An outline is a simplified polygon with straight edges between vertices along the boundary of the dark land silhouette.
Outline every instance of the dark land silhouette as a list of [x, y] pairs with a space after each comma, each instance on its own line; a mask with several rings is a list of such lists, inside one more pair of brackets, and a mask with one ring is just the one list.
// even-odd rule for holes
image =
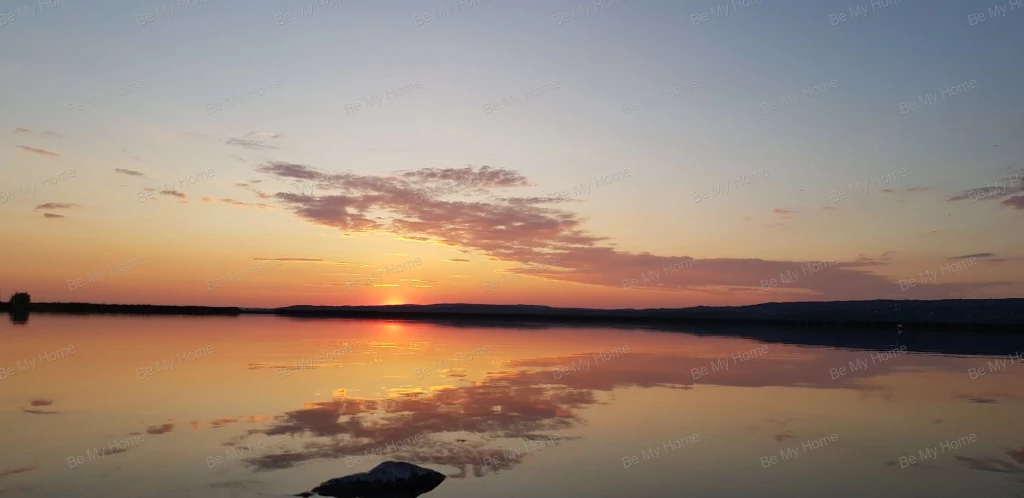
[[[1000, 355], [1020, 351], [1018, 332], [1024, 329], [1024, 299], [982, 299], [978, 300], [818, 302], [774, 303], [734, 307], [699, 307], [674, 309], [628, 309], [610, 310], [519, 305], [440, 304], [434, 305], [350, 306], [294, 306], [279, 308], [258, 308], [71, 303], [32, 303], [22, 307], [0, 302], [0, 310], [8, 311], [14, 324], [27, 324], [29, 312], [71, 314], [176, 315], [234, 317], [250, 314], [275, 315], [297, 320], [336, 319], [374, 319], [430, 322], [452, 327], [540, 329], [575, 327], [618, 327], [711, 336], [733, 336], [775, 343], [872, 350], [890, 350], [896, 345], [905, 345], [908, 351], [969, 355]], [[896, 328], [902, 323], [902, 333]]]
[[730, 323], [853, 326], [861, 328], [874, 326], [895, 329], [897, 325], [933, 328], [975, 326], [993, 328], [1024, 325], [1024, 299], [1002, 299], [914, 301], [882, 300], [867, 301], [771, 303], [733, 307], [699, 307], [668, 309], [614, 309], [562, 308], [528, 305], [494, 305], [460, 304], [365, 306], [291, 306], [267, 311], [278, 315], [313, 318], [332, 317], [363, 318], [503, 319], [525, 319], [554, 322], [645, 323], [671, 324], [702, 323]]
[[426, 305], [348, 306], [321, 306], [299, 305], [277, 308], [259, 308], [69, 303], [54, 303], [0, 304], [5, 309], [17, 309], [45, 313], [72, 313], [182, 315], [215, 315], [268, 314], [305, 318], [339, 318], [437, 320], [453, 321], [468, 320], [534, 321], [555, 323], [684, 325], [697, 324], [762, 324], [896, 329], [897, 325], [915, 329], [968, 328], [990, 329], [1017, 328], [1024, 324], [1024, 298], [1009, 299], [937, 300], [932, 301], [886, 300], [830, 302], [789, 302], [730, 307], [712, 307], [704, 306], [670, 309], [610, 309], [564, 308], [530, 305], [440, 304]]

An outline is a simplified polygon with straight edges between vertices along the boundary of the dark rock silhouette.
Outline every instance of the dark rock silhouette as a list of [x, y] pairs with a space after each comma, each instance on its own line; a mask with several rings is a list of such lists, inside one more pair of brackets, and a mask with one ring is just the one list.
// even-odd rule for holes
[[405, 462], [385, 461], [368, 472], [354, 474], [347, 476], [328, 480], [310, 491], [294, 495], [300, 497], [323, 496], [338, 498], [412, 498], [431, 491], [443, 482], [446, 477], [438, 472]]

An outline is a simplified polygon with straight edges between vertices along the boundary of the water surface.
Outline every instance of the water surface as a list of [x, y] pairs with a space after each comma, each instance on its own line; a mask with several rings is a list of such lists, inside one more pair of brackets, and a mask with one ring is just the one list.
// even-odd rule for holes
[[[307, 490], [327, 479], [367, 470], [387, 459], [413, 462], [451, 476], [429, 498], [463, 497], [892, 496], [1018, 496], [1024, 488], [1024, 368], [1005, 344], [982, 356], [916, 352], [914, 334], [895, 335], [873, 350], [764, 342], [748, 338], [627, 328], [527, 326], [462, 326], [402, 321], [304, 320], [267, 316], [217, 317], [69, 316], [34, 314], [26, 325], [0, 324], [0, 446], [0, 494], [31, 497], [104, 496], [149, 497], [197, 497], [285, 496]], [[973, 335], [944, 334], [959, 345], [973, 341]], [[857, 331], [843, 331], [845, 345]]]

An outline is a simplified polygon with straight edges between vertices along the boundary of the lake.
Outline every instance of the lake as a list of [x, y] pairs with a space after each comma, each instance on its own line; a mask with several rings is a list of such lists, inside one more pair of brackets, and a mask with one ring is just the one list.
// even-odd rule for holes
[[34, 497], [284, 497], [308, 490], [325, 480], [367, 470], [388, 459], [412, 462], [450, 476], [426, 497], [723, 497], [862, 496], [1024, 497], [1024, 367], [1019, 360], [1024, 341], [976, 333], [863, 333], [872, 347], [850, 347], [862, 336], [856, 331], [805, 330], [794, 335], [816, 339], [799, 345], [749, 326], [718, 332], [582, 326], [463, 324], [332, 319], [307, 320], [258, 315], [234, 317], [154, 317], [34, 314], [25, 326], [0, 323], [0, 444], [0, 495]]

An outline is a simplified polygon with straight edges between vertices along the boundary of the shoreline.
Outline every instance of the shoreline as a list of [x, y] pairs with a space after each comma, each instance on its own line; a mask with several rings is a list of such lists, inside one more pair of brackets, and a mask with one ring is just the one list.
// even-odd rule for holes
[[[486, 305], [462, 304], [363, 306], [294, 306], [278, 308], [260, 308], [82, 303], [33, 303], [21, 308], [0, 302], [0, 310], [25, 313], [220, 316], [267, 315], [309, 319], [361, 319], [463, 322], [506, 322], [511, 321], [559, 324], [646, 325], [660, 326], [673, 325], [722, 325], [850, 328], [894, 330], [898, 324], [917, 330], [946, 330], [950, 329], [983, 330], [1020, 329], [1024, 322], [1024, 299], [977, 300], [808, 302], [800, 303], [773, 303], [736, 307], [703, 307], [664, 309], [620, 309], [558, 308], [524, 305]], [[895, 306], [906, 308], [903, 312], [891, 310]]]

